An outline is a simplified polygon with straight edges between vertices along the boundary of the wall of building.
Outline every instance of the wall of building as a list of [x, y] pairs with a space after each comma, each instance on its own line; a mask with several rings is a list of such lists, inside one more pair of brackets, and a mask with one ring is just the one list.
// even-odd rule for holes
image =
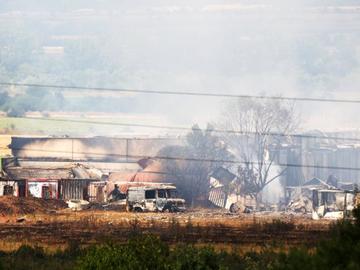
[[303, 167], [299, 166], [288, 166], [284, 177], [288, 186], [294, 186], [303, 184], [307, 180], [311, 179], [315, 177], [326, 181], [330, 175], [334, 176], [341, 182], [350, 182], [360, 184], [360, 147], [353, 145], [326, 145], [328, 146], [310, 147], [292, 146], [282, 150], [280, 156], [279, 163], [286, 164], [304, 165]]
[[178, 145], [182, 143], [182, 139], [166, 138], [118, 138], [102, 137], [80, 138], [63, 138], [41, 137], [12, 137], [10, 146], [13, 155], [19, 158], [42, 158], [55, 159], [78, 160], [91, 160], [118, 161], [137, 160], [143, 157], [154, 156], [162, 147], [169, 145]]
[[18, 192], [16, 191], [18, 191], [18, 187], [16, 182], [14, 181], [0, 181], [0, 196], [3, 196], [4, 194], [4, 190], [5, 186], [12, 186], [13, 190], [13, 194], [11, 195], [17, 196]]
[[52, 198], [54, 199], [58, 198], [58, 181], [28, 181], [27, 184], [28, 193], [34, 197], [39, 198], [47, 198], [47, 197], [44, 193], [44, 189], [47, 189], [49, 193], [48, 192], [49, 196], [48, 198]]

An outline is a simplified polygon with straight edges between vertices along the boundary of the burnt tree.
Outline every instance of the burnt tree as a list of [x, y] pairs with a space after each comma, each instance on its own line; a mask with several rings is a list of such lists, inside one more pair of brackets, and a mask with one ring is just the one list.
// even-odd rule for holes
[[235, 154], [239, 160], [240, 164], [238, 170], [239, 174], [238, 176], [243, 182], [243, 193], [251, 195], [259, 199], [258, 195], [266, 186], [279, 177], [285, 172], [286, 168], [279, 168], [274, 172], [275, 167], [279, 152], [282, 143], [290, 143], [291, 137], [287, 135], [294, 131], [298, 125], [297, 117], [294, 108], [294, 104], [287, 103], [280, 100], [270, 100], [248, 99], [246, 100], [240, 99], [226, 104], [222, 117], [218, 123], [219, 128], [231, 131], [223, 133], [223, 139]]

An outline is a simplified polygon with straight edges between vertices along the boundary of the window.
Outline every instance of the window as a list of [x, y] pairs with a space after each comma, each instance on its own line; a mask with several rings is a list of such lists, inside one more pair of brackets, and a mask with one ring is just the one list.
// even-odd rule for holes
[[42, 198], [46, 199], [50, 199], [52, 196], [52, 194], [49, 186], [42, 186]]
[[3, 195], [13, 195], [14, 191], [13, 187], [9, 185], [5, 185], [3, 189]]
[[174, 189], [171, 189], [167, 190], [167, 197], [170, 198], [178, 198], [177, 192], [178, 191]]
[[154, 199], [156, 198], [155, 194], [155, 190], [146, 190], [145, 193], [145, 199]]
[[166, 198], [166, 194], [165, 190], [158, 190], [158, 198]]

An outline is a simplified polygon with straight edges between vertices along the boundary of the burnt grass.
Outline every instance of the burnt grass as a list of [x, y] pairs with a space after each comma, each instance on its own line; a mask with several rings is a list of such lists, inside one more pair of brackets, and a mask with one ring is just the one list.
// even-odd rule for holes
[[75, 241], [80, 245], [87, 246], [96, 243], [103, 243], [109, 241], [116, 243], [125, 243], [129, 238], [140, 235], [154, 235], [158, 237], [163, 241], [170, 244], [184, 243], [193, 244], [227, 244], [243, 246], [265, 246], [271, 244], [291, 246], [305, 245], [310, 247], [316, 245], [320, 240], [325, 239], [329, 236], [329, 232], [328, 227], [296, 224], [292, 221], [283, 221], [279, 219], [275, 219], [264, 222], [253, 221], [242, 226], [236, 226], [227, 223], [215, 222], [208, 223], [204, 222], [200, 223], [194, 222], [190, 218], [184, 222], [180, 222], [174, 218], [170, 219], [165, 222], [161, 220], [150, 220], [145, 222], [136, 218], [115, 223], [109, 222], [104, 222], [92, 216], [87, 216], [78, 220], [62, 221], [57, 220], [49, 222], [40, 221], [33, 223], [6, 223], [0, 224], [0, 240], [8, 244], [13, 243], [18, 245], [25, 244], [36, 245], [50, 247], [67, 246], [70, 242]]
[[[0, 252], [0, 269], [137, 269], [320, 269], [332, 263], [323, 259], [334, 258], [328, 251], [329, 247], [344, 247], [337, 242], [335, 235], [341, 235], [341, 242], [344, 235], [354, 232], [354, 226], [349, 223], [326, 226], [309, 221], [300, 223], [295, 219], [270, 218], [265, 220], [254, 219], [238, 216], [231, 223], [225, 218], [217, 222], [206, 220], [188, 218], [169, 215], [159, 215], [157, 219], [146, 219], [141, 215], [111, 223], [90, 214], [80, 215], [73, 219], [54, 218], [47, 221], [29, 220], [22, 223], [0, 223], [0, 238], [2, 243], [13, 244], [19, 247], [6, 252]], [[359, 238], [350, 236], [350, 241]], [[344, 250], [344, 254], [350, 254], [348, 250]], [[346, 267], [342, 269], [359, 269]], [[251, 249], [245, 248], [251, 245]]]

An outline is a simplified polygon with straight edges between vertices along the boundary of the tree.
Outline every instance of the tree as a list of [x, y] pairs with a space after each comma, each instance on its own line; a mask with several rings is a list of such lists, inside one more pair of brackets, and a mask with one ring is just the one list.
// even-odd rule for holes
[[5, 91], [1, 91], [0, 94], [0, 106], [4, 105], [4, 103], [5, 105], [7, 101], [8, 103], [9, 97], [9, 96], [7, 92]]
[[274, 174], [271, 171], [275, 164], [281, 143], [288, 141], [290, 137], [282, 136], [293, 132], [297, 127], [297, 118], [294, 109], [294, 105], [286, 103], [280, 100], [258, 100], [254, 99], [248, 100], [239, 99], [239, 100], [229, 102], [226, 107], [218, 126], [222, 129], [237, 131], [224, 133], [223, 138], [230, 148], [235, 152], [241, 163], [238, 169], [239, 173], [238, 177], [242, 182], [244, 187], [243, 190], [245, 194], [252, 195], [257, 198], [264, 187], [279, 177], [285, 172], [286, 168], [283, 168]]
[[203, 197], [208, 195], [209, 188], [209, 176], [212, 171], [218, 167], [224, 165], [224, 160], [231, 158], [231, 154], [228, 152], [226, 147], [219, 138], [213, 134], [213, 127], [209, 124], [205, 130], [201, 130], [198, 125], [194, 125], [191, 132], [187, 134], [186, 141], [184, 146], [169, 146], [165, 147], [159, 151], [158, 155], [164, 158], [162, 162], [164, 171], [173, 177], [175, 183], [185, 200], [193, 205], [199, 199], [207, 200]]

